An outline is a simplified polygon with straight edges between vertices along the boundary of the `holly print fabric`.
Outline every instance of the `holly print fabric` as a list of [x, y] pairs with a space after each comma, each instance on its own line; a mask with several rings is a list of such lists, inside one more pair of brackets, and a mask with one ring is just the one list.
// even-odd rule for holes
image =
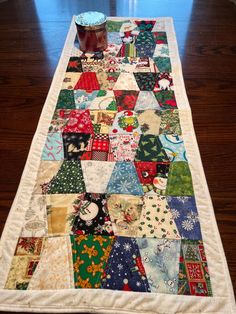
[[50, 100], [50, 109], [48, 113], [51, 118], [47, 133], [42, 133], [44, 141], [40, 154], [41, 158], [28, 208], [18, 208], [25, 216], [5, 285], [6, 290], [51, 290], [96, 289], [119, 290], [121, 294], [129, 292], [163, 294], [205, 296], [212, 296], [211, 284], [204, 247], [200, 218], [202, 214], [195, 198], [191, 172], [194, 167], [191, 160], [191, 153], [184, 147], [187, 142], [183, 109], [176, 73], [176, 69], [163, 20], [139, 19], [112, 21], [107, 19], [108, 45], [104, 51], [88, 52], [80, 51], [76, 42], [64, 66], [65, 73], [61, 74], [60, 89]]
[[176, 239], [180, 239], [180, 236], [170, 209], [167, 202], [166, 198], [164, 196], [152, 195], [146, 195], [144, 198], [144, 202], [139, 225], [138, 230], [138, 237], [152, 237], [159, 238]]

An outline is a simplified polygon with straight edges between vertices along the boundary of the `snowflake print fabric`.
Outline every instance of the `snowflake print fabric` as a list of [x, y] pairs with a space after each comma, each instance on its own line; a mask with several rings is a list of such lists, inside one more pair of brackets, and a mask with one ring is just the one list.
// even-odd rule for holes
[[108, 194], [124, 194], [139, 195], [143, 195], [143, 191], [139, 181], [137, 173], [133, 163], [131, 162], [116, 162], [115, 166], [108, 184], [106, 192]]
[[102, 282], [102, 287], [106, 289], [129, 291], [150, 292], [150, 290], [146, 275], [145, 270], [142, 263], [140, 254], [138, 246], [136, 240], [133, 238], [117, 237], [107, 263], [107, 267], [105, 269], [104, 276]]

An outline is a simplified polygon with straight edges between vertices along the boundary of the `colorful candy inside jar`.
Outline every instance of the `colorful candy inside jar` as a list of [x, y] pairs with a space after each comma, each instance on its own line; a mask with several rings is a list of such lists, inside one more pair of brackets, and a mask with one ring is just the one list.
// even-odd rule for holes
[[77, 33], [80, 46], [80, 50], [84, 52], [96, 52], [105, 50], [107, 47], [107, 39], [106, 20], [107, 20], [106, 16], [102, 13], [94, 11], [89, 11], [80, 14], [76, 17], [75, 21], [77, 29]]

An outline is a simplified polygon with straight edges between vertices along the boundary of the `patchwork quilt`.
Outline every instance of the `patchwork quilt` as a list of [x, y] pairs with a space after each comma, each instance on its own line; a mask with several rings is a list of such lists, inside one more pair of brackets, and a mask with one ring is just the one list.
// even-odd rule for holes
[[43, 312], [154, 313], [234, 313], [234, 297], [227, 266], [221, 243], [194, 133], [190, 109], [185, 91], [175, 36], [171, 18], [142, 19], [128, 18], [110, 18], [107, 23], [109, 45], [105, 51], [97, 53], [82, 53], [79, 49], [74, 21], [71, 25], [63, 52], [58, 66], [35, 134], [21, 182], [1, 239], [0, 256], [0, 310]]

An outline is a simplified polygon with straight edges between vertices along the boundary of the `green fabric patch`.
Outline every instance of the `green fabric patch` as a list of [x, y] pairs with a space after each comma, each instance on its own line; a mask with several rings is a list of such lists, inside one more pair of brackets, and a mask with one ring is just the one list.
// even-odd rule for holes
[[82, 193], [86, 191], [85, 189], [85, 185], [80, 161], [64, 161], [55, 177], [51, 180], [48, 186], [48, 194], [57, 194], [78, 193]]
[[123, 23], [127, 23], [131, 21], [127, 20], [121, 21], [117, 21], [107, 20], [106, 27], [108, 32], [120, 32], [120, 29]]
[[180, 125], [179, 117], [179, 113], [178, 110], [177, 110], [171, 109], [173, 110], [165, 110], [161, 112], [161, 119], [160, 130], [160, 134], [172, 134], [181, 135], [182, 133]]
[[74, 276], [75, 288], [100, 288], [102, 276], [106, 266], [109, 255], [110, 254], [115, 237], [113, 236], [87, 235], [81, 235], [77, 236], [72, 236], [70, 237], [72, 245]]
[[135, 161], [152, 161], [165, 162], [169, 161], [168, 157], [165, 151], [162, 146], [162, 145], [158, 136], [150, 135], [151, 134], [144, 135], [142, 134], [140, 138], [139, 146], [136, 153]]
[[171, 72], [172, 70], [171, 65], [170, 58], [166, 57], [154, 57], [153, 59], [157, 67], [160, 72]]
[[191, 173], [187, 162], [181, 161], [177, 162], [175, 162], [171, 163], [169, 171], [168, 180], [167, 182], [166, 195], [175, 196], [190, 196], [194, 195]]
[[75, 109], [74, 91], [72, 90], [61, 90], [57, 101], [56, 109]]
[[154, 94], [162, 110], [163, 109], [173, 109], [173, 107], [177, 107], [176, 101], [175, 98], [174, 91], [170, 90], [164, 91], [164, 90], [162, 91], [154, 92]]

